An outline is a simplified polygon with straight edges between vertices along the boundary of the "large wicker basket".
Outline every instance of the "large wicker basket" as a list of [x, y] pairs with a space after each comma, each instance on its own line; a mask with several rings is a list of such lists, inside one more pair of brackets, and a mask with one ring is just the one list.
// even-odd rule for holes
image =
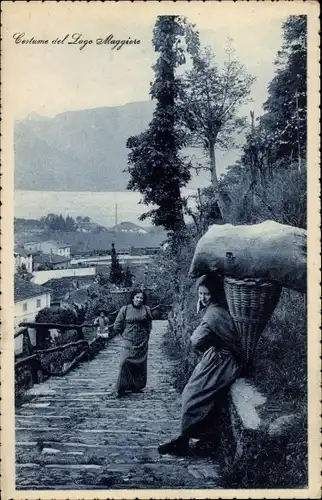
[[241, 279], [230, 277], [224, 277], [224, 283], [225, 293], [230, 313], [234, 321], [240, 340], [244, 362], [247, 366], [251, 365], [253, 356], [260, 336], [265, 328], [277, 305], [281, 292], [281, 286], [258, 279], [247, 278]]

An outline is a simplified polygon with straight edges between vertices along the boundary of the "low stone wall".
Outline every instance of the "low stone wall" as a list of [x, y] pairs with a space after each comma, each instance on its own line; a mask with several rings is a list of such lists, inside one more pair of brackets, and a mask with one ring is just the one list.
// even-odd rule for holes
[[251, 378], [240, 378], [232, 385], [229, 395], [227, 407], [225, 410], [226, 418], [224, 418], [221, 452], [223, 466], [223, 475], [225, 475], [230, 488], [268, 488], [272, 482], [275, 471], [279, 476], [283, 468], [287, 469], [287, 448], [301, 420], [301, 414], [287, 413], [281, 408], [276, 408], [273, 398], [268, 397], [258, 390]]

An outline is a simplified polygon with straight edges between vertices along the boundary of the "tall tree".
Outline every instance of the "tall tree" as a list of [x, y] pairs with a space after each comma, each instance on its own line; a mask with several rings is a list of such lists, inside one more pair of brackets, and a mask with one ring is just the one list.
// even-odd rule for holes
[[125, 270], [123, 279], [124, 283], [124, 286], [128, 288], [131, 288], [133, 283], [132, 278], [133, 276], [129, 267], [127, 266]]
[[199, 50], [193, 60], [193, 67], [186, 74], [183, 98], [183, 113], [186, 125], [190, 132], [190, 144], [195, 147], [201, 148], [206, 152], [207, 164], [199, 165], [195, 168], [210, 171], [212, 186], [220, 208], [223, 213], [225, 201], [222, 193], [220, 197], [216, 160], [216, 149], [226, 150], [236, 147], [235, 137], [246, 127], [246, 119], [238, 114], [241, 106], [249, 101], [251, 86], [255, 79], [247, 73], [246, 69], [237, 58], [229, 40], [226, 47], [226, 59], [222, 67], [218, 64], [209, 48]]
[[233, 167], [229, 168], [219, 183], [229, 190], [231, 198], [234, 202], [230, 212], [233, 222], [239, 221], [250, 223], [270, 218], [283, 223], [306, 228], [306, 98], [307, 93], [306, 74], [307, 53], [306, 48], [306, 16], [290, 16], [283, 24], [283, 44], [276, 61], [276, 72], [268, 88], [268, 98], [264, 106], [265, 114], [257, 119], [255, 124], [254, 115], [251, 111], [251, 122], [241, 158]]
[[38, 312], [36, 316], [35, 321], [41, 323], [48, 323], [67, 324], [65, 325], [72, 324], [78, 324], [78, 319], [75, 313], [70, 309], [59, 308], [51, 307], [45, 307]]
[[65, 222], [64, 226], [66, 231], [70, 231], [72, 232], [76, 230], [76, 227], [74, 219], [68, 215], [65, 220]]
[[295, 165], [299, 172], [303, 169], [303, 163], [306, 153], [307, 127], [306, 123], [307, 119], [307, 15], [290, 16], [283, 25], [283, 44], [275, 62], [276, 68], [276, 74], [269, 86], [269, 96], [264, 106], [266, 114], [261, 118], [274, 143], [274, 160], [287, 160], [289, 165]]
[[130, 150], [128, 170], [130, 174], [129, 189], [138, 191], [143, 194], [143, 204], [152, 205], [152, 209], [141, 218], [151, 217], [154, 224], [164, 226], [168, 231], [179, 232], [185, 227], [183, 213], [183, 201], [181, 197], [180, 188], [186, 185], [190, 178], [189, 166], [179, 153], [185, 144], [185, 135], [181, 121], [180, 110], [177, 104], [181, 88], [180, 81], [176, 74], [176, 68], [185, 62], [184, 48], [180, 42], [181, 37], [186, 37], [188, 50], [191, 45], [191, 38], [198, 37], [182, 18], [178, 16], [159, 16], [156, 22], [153, 35], [153, 46], [158, 55], [158, 60], [154, 67], [155, 78], [150, 90], [151, 97], [156, 100], [156, 105], [152, 120], [148, 128], [144, 133], [128, 139], [127, 146]]
[[112, 243], [111, 256], [111, 261], [110, 278], [110, 282], [116, 285], [120, 285], [122, 283], [123, 279], [123, 270], [121, 265], [119, 262], [118, 255], [117, 255], [114, 243]]

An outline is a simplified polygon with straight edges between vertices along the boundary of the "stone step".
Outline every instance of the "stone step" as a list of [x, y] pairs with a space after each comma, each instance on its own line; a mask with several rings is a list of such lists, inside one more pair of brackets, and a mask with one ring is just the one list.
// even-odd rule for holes
[[144, 488], [168, 488], [179, 487], [192, 489], [193, 488], [204, 488], [206, 480], [209, 486], [216, 487], [218, 480], [218, 473], [214, 468], [211, 475], [209, 470], [202, 467], [198, 468], [196, 467], [192, 468], [182, 463], [177, 463], [175, 467], [171, 464], [148, 464], [125, 463], [105, 466], [93, 464], [75, 464], [71, 465], [55, 464], [49, 464], [42, 467], [36, 464], [23, 464], [21, 468], [19, 463], [16, 472], [20, 474], [22, 483], [28, 481], [28, 483], [34, 472], [36, 475], [41, 467], [43, 478], [48, 486], [66, 482], [66, 475], [68, 478], [68, 483], [76, 490], [78, 484], [82, 484], [85, 478], [88, 485], [100, 485], [103, 490], [105, 485], [110, 489], [119, 488], [128, 489], [130, 484]]
[[[44, 446], [42, 450], [33, 447], [26, 450], [26, 448], [18, 448], [16, 454], [16, 462], [19, 464], [34, 464], [43, 466], [49, 464], [53, 465], [86, 464], [106, 465], [125, 464], [162, 464], [171, 463], [176, 466], [177, 463], [186, 464], [194, 468], [198, 460], [191, 458], [188, 459], [169, 456], [160, 456], [156, 447], [144, 447], [130, 446], [125, 448], [120, 446], [108, 446], [86, 447], [67, 446], [63, 447], [56, 443], [50, 446]], [[204, 465], [204, 459], [201, 460], [203, 465]]]
[[129, 444], [144, 446], [148, 440], [151, 445], [158, 446], [159, 443], [167, 439], [168, 433], [162, 430], [160, 433], [155, 433], [144, 431], [139, 431], [123, 433], [103, 432], [86, 432], [83, 430], [80, 431], [76, 428], [71, 430], [66, 429], [58, 431], [56, 430], [40, 430], [40, 431], [28, 429], [19, 431], [16, 431], [16, 441], [34, 441], [38, 442], [47, 441], [53, 441], [60, 442], [64, 440], [67, 441], [89, 444], [105, 444], [103, 445], [117, 444], [125, 446]]
[[116, 384], [121, 348], [121, 339], [117, 337], [91, 361], [80, 365], [64, 377], [53, 377], [27, 391], [24, 404], [16, 409], [16, 487], [20, 490], [47, 490], [160, 489], [192, 489], [217, 488], [219, 468], [210, 458], [159, 456], [157, 449], [159, 443], [176, 435], [180, 425], [180, 396], [173, 386], [169, 374], [176, 364], [165, 356], [162, 350], [162, 338], [165, 323], [155, 321], [153, 326], [155, 334], [150, 344], [148, 359], [148, 385], [141, 394], [129, 394], [117, 400], [112, 393]]

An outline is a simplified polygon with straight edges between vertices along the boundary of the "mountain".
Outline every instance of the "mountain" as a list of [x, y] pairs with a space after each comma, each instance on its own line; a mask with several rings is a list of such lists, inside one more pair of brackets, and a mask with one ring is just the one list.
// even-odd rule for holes
[[41, 118], [30, 114], [26, 120], [17, 121], [15, 125], [14, 143], [15, 161], [15, 188], [26, 190], [96, 191], [121, 191], [126, 189], [128, 175], [123, 172], [127, 164], [127, 154], [126, 141], [129, 136], [138, 134], [146, 129], [152, 117], [154, 106], [152, 101], [132, 103], [122, 106], [65, 112], [52, 118]]
[[[128, 174], [122, 171], [127, 167], [127, 156], [129, 151], [126, 147], [126, 140], [132, 135], [145, 131], [152, 118], [155, 103], [151, 101], [131, 103], [121, 106], [64, 112], [52, 118], [42, 117], [37, 114], [31, 114], [24, 120], [16, 121], [14, 135], [15, 173], [15, 188], [20, 190], [57, 191], [122, 191], [126, 189]], [[218, 173], [236, 160], [236, 150], [225, 153], [217, 152]], [[193, 188], [202, 187], [209, 183], [209, 176], [202, 174], [194, 177], [189, 186]], [[203, 155], [197, 150], [186, 150], [198, 157]]]

